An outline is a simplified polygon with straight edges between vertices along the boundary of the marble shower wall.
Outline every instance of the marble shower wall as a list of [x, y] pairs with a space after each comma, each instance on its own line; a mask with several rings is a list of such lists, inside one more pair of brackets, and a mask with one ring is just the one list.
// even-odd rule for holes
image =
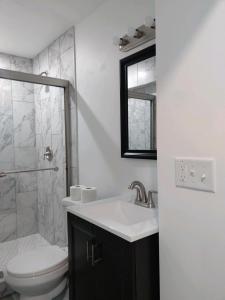
[[[14, 176], [8, 176], [0, 181], [0, 242], [36, 233], [37, 231], [51, 243], [61, 245], [66, 245], [66, 217], [61, 204], [61, 199], [66, 196], [65, 169], [65, 148], [64, 107], [64, 98], [63, 89], [6, 80], [0, 80], [0, 170], [24, 169], [29, 168], [59, 166], [59, 172], [49, 172], [21, 174]], [[77, 112], [75, 94], [75, 61], [74, 28], [71, 28], [32, 60], [0, 53], [0, 68], [38, 74], [47, 70], [49, 76], [69, 80], [70, 84], [70, 94], [71, 144], [72, 161], [71, 165], [72, 183], [76, 184], [78, 180], [77, 157]], [[54, 160], [50, 162], [43, 159], [44, 150], [47, 146], [51, 147], [54, 153]]]
[[[36, 168], [37, 164], [36, 155], [35, 126], [34, 95], [34, 88], [32, 84], [0, 79], [0, 170], [24, 169], [29, 168]], [[9, 176], [0, 179], [0, 242], [7, 241], [18, 237], [22, 237], [37, 232], [38, 228], [37, 215], [37, 174], [19, 174]], [[31, 73], [32, 73], [32, 60], [0, 53], [0, 68]]]
[[[59, 245], [66, 245], [66, 217], [61, 204], [61, 200], [66, 196], [65, 169], [64, 111], [64, 98], [63, 89], [51, 87], [34, 86], [34, 97], [36, 116], [36, 138], [38, 157], [38, 167], [59, 166], [59, 172], [45, 172], [42, 174], [38, 174], [38, 221], [40, 234], [44, 237], [51, 243], [55, 243]], [[76, 141], [77, 131], [77, 114], [75, 98], [75, 58], [74, 35], [74, 28], [72, 28], [61, 36], [34, 58], [33, 63], [33, 70], [34, 74], [39, 74], [42, 72], [47, 72], [49, 76], [69, 80], [70, 82], [70, 99], [71, 129], [71, 135], [72, 163], [71, 167], [73, 176], [73, 183], [77, 184], [77, 145]], [[43, 151], [48, 145], [52, 148], [54, 155], [54, 160], [50, 162], [43, 160]]]
[[[60, 170], [58, 172], [50, 171], [41, 172], [37, 174], [38, 190], [38, 219], [39, 233], [52, 244], [64, 245], [65, 241], [65, 229], [61, 201], [66, 195], [66, 181], [65, 148], [65, 141], [64, 136], [65, 132], [64, 127], [64, 107], [63, 102], [64, 100], [63, 89], [54, 87], [49, 87], [37, 85], [34, 89], [34, 94], [36, 118], [36, 138], [37, 160], [37, 168], [48, 168], [57, 166]], [[44, 160], [44, 154], [46, 147], [50, 147], [52, 149], [54, 157], [52, 161]]]
[[133, 98], [129, 98], [128, 107], [128, 118], [129, 122], [128, 126], [129, 134], [129, 149], [136, 150], [150, 150], [150, 144], [151, 146], [150, 139], [151, 135], [150, 130], [151, 114], [150, 101], [146, 101], [138, 99]]

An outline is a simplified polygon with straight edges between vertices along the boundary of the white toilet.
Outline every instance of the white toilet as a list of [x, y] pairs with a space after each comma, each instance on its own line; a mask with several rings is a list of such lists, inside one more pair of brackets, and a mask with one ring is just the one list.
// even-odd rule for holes
[[67, 278], [66, 274], [68, 270], [68, 253], [57, 246], [46, 246], [32, 251], [26, 252], [13, 258], [8, 264], [6, 270], [6, 281], [12, 289], [20, 294], [20, 300], [51, 300], [60, 294], [66, 286], [67, 282]]

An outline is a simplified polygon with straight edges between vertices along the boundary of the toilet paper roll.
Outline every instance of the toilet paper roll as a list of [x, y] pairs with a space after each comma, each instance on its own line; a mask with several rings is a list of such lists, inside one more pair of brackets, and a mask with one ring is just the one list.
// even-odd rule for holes
[[76, 201], [80, 201], [81, 199], [81, 192], [84, 187], [85, 189], [85, 186], [81, 185], [74, 185], [76, 186], [71, 186], [70, 189], [70, 194], [71, 200]]
[[81, 202], [84, 202], [85, 203], [97, 200], [97, 189], [94, 187], [83, 187], [81, 190]]

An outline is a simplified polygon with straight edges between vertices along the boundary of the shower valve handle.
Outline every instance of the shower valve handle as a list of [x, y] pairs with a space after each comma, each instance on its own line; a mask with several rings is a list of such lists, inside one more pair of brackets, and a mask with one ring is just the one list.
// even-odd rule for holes
[[47, 159], [48, 161], [52, 161], [53, 157], [53, 152], [50, 148], [49, 146], [47, 147], [46, 148], [44, 155], [44, 160]]

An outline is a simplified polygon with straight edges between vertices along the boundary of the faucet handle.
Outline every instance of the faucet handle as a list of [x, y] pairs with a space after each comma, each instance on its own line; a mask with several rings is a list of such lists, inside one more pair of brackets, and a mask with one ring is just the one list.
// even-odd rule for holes
[[152, 195], [154, 192], [150, 190], [148, 192], [148, 202], [149, 208], [156, 208], [155, 202], [154, 201]]

